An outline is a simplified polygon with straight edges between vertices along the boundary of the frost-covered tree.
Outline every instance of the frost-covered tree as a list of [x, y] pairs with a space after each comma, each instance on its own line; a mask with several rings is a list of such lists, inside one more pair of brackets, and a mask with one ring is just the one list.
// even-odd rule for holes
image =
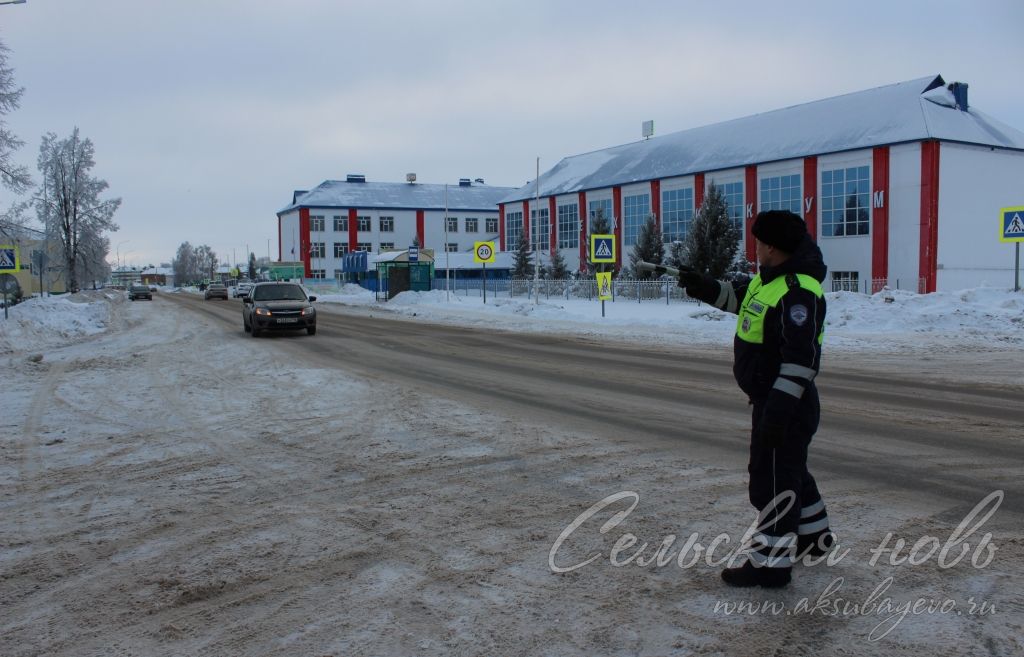
[[[24, 144], [7, 127], [4, 116], [18, 108], [23, 89], [15, 86], [13, 71], [7, 64], [8, 49], [0, 40], [0, 186], [7, 189], [16, 195], [24, 193], [32, 184], [27, 167], [14, 164], [12, 154]], [[15, 236], [18, 227], [25, 225], [28, 217], [27, 211], [32, 204], [22, 201], [13, 201], [6, 210], [0, 210], [0, 237], [7, 241]]]
[[652, 272], [638, 270], [638, 263], [642, 261], [654, 264], [662, 264], [664, 257], [664, 247], [663, 238], [654, 216], [649, 214], [638, 234], [637, 241], [630, 254], [630, 273], [635, 277], [641, 279], [648, 279], [656, 277]]
[[211, 279], [216, 277], [216, 272], [219, 262], [216, 253], [207, 245], [200, 245], [194, 249], [196, 272], [197, 277], [201, 279]]
[[532, 262], [532, 251], [525, 230], [520, 232], [517, 244], [516, 252], [514, 256], [512, 276], [515, 278], [526, 278], [534, 276], [534, 266]]
[[42, 177], [41, 191], [36, 198], [37, 215], [48, 231], [59, 239], [65, 262], [68, 289], [73, 292], [78, 290], [78, 268], [83, 235], [90, 232], [98, 236], [117, 229], [112, 217], [122, 202], [120, 198], [102, 200], [100, 196], [109, 186], [106, 181], [91, 176], [90, 172], [95, 165], [93, 143], [88, 139], [81, 139], [77, 126], [69, 138], [59, 139], [55, 133], [47, 133], [43, 138], [38, 159], [38, 169]]
[[8, 129], [3, 117], [19, 107], [20, 99], [24, 89], [15, 86], [13, 69], [8, 66], [7, 59], [8, 48], [0, 41], [0, 183], [15, 194], [21, 194], [31, 186], [31, 180], [27, 167], [16, 165], [12, 160], [13, 153], [25, 143], [19, 139]]
[[190, 243], [186, 241], [179, 245], [175, 256], [171, 263], [175, 279], [176, 284], [181, 286], [196, 282], [196, 275], [195, 256], [194, 249]]
[[721, 189], [712, 183], [709, 187], [706, 197], [699, 211], [694, 218], [684, 242], [685, 264], [700, 272], [708, 274], [717, 279], [724, 278], [732, 269], [739, 249], [740, 233], [733, 225], [728, 215], [727, 203]]
[[77, 270], [77, 279], [85, 284], [92, 284], [92, 288], [96, 289], [96, 282], [107, 280], [110, 273], [110, 268], [106, 260], [109, 250], [110, 242], [108, 238], [87, 228], [82, 234], [80, 241], [78, 262], [76, 266]]

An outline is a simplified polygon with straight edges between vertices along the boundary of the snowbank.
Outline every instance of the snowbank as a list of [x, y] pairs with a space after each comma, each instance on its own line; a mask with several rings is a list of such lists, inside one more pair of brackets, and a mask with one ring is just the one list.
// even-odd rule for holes
[[[704, 304], [648, 300], [641, 303], [624, 299], [605, 303], [604, 317], [598, 300], [543, 298], [537, 304], [529, 297], [488, 296], [486, 305], [476, 291], [469, 296], [437, 290], [426, 292], [403, 292], [387, 303], [378, 303], [371, 291], [356, 292], [350, 284], [341, 294], [329, 294], [317, 297], [324, 302], [368, 307], [395, 315], [442, 323], [544, 333], [563, 333], [620, 339], [658, 344], [730, 344], [736, 317]], [[854, 351], [999, 349], [1024, 350], [1024, 294], [1001, 288], [977, 288], [954, 292], [943, 292], [924, 295], [889, 289], [871, 296], [848, 292], [826, 293], [828, 309], [826, 339], [830, 349]]]
[[90, 291], [67, 296], [53, 296], [42, 298], [31, 298], [9, 309], [9, 318], [5, 321], [0, 317], [0, 353], [51, 347], [100, 333], [106, 330], [111, 321], [114, 304], [125, 303], [125, 294], [117, 291]]

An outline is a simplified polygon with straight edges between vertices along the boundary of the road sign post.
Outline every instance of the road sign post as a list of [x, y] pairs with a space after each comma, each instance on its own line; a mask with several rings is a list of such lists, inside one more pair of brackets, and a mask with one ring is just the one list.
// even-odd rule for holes
[[495, 263], [495, 250], [492, 242], [474, 242], [474, 261], [478, 263], [482, 264], [483, 301], [486, 305], [486, 263]]
[[591, 234], [590, 257], [591, 263], [597, 264], [599, 270], [596, 274], [596, 280], [598, 287], [598, 297], [601, 303], [602, 317], [605, 317], [605, 299], [614, 298], [611, 286], [611, 272], [605, 272], [603, 267], [607, 264], [613, 264], [616, 260], [616, 245], [615, 234]]
[[1000, 210], [1000, 242], [1015, 242], [1014, 292], [1020, 291], [1020, 244], [1024, 239], [1024, 206], [1005, 207]]

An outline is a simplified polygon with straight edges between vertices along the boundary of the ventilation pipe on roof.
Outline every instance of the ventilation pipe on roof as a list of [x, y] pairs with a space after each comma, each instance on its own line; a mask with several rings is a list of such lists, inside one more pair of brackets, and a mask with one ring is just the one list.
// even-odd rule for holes
[[468, 178], [460, 178], [459, 181], [459, 186], [462, 187], [467, 187], [471, 186], [471, 180]]
[[968, 84], [961, 82], [954, 82], [948, 85], [948, 89], [953, 93], [957, 109], [967, 112], [968, 108]]
[[348, 174], [346, 180], [347, 182], [354, 183], [366, 183], [365, 175], [361, 174]]

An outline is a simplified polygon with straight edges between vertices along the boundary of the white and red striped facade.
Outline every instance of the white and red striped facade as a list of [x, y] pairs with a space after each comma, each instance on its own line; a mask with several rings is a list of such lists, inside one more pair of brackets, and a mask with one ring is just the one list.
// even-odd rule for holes
[[[822, 250], [830, 272], [864, 283], [856, 288], [877, 290], [883, 285], [927, 292], [985, 285], [1008, 285], [1013, 277], [1013, 251], [998, 241], [998, 209], [1024, 203], [1024, 135], [966, 107], [966, 84], [961, 107], [944, 106], [920, 97], [923, 91], [950, 95], [940, 77], [841, 97], [669, 136], [669, 144], [647, 147], [651, 140], [567, 159], [541, 177], [539, 206], [552, 218], [576, 208], [580, 218], [578, 248], [561, 251], [570, 266], [584, 269], [591, 201], [610, 199], [617, 241], [618, 266], [628, 259], [629, 245], [623, 242], [624, 199], [639, 199], [660, 224], [664, 200], [670, 192], [688, 189], [696, 211], [710, 185], [741, 187], [744, 219], [743, 249], [749, 261], [756, 260], [750, 228], [761, 204], [764, 181], [782, 176], [799, 181], [800, 212]], [[823, 175], [836, 170], [868, 168], [870, 189], [869, 226], [865, 234], [832, 236], [821, 231]], [[909, 118], [895, 129], [859, 129], [855, 139], [811, 135], [807, 140], [799, 130], [817, 114], [856, 115], [860, 121], [871, 121], [861, 105], [879, 113], [878, 123], [900, 123], [885, 115], [885, 103], [901, 105], [892, 114]], [[537, 190], [531, 183], [501, 201], [502, 250], [516, 247], [504, 233], [509, 213], [520, 212], [527, 236]], [[765, 146], [758, 128], [766, 132], [791, 130], [785, 144]], [[735, 139], [726, 157], [704, 156], [714, 149], [716, 130], [723, 139]], [[750, 140], [749, 155], [741, 166], [716, 166], [736, 158], [744, 137]], [[550, 249], [559, 244], [558, 222], [550, 219]], [[680, 175], [666, 175], [673, 152], [678, 152]], [[927, 115], [923, 129], [913, 123], [914, 113]], [[809, 143], [811, 152], [798, 153], [804, 143]], [[694, 170], [704, 160], [714, 166]], [[647, 167], [644, 157], [659, 163]]]

